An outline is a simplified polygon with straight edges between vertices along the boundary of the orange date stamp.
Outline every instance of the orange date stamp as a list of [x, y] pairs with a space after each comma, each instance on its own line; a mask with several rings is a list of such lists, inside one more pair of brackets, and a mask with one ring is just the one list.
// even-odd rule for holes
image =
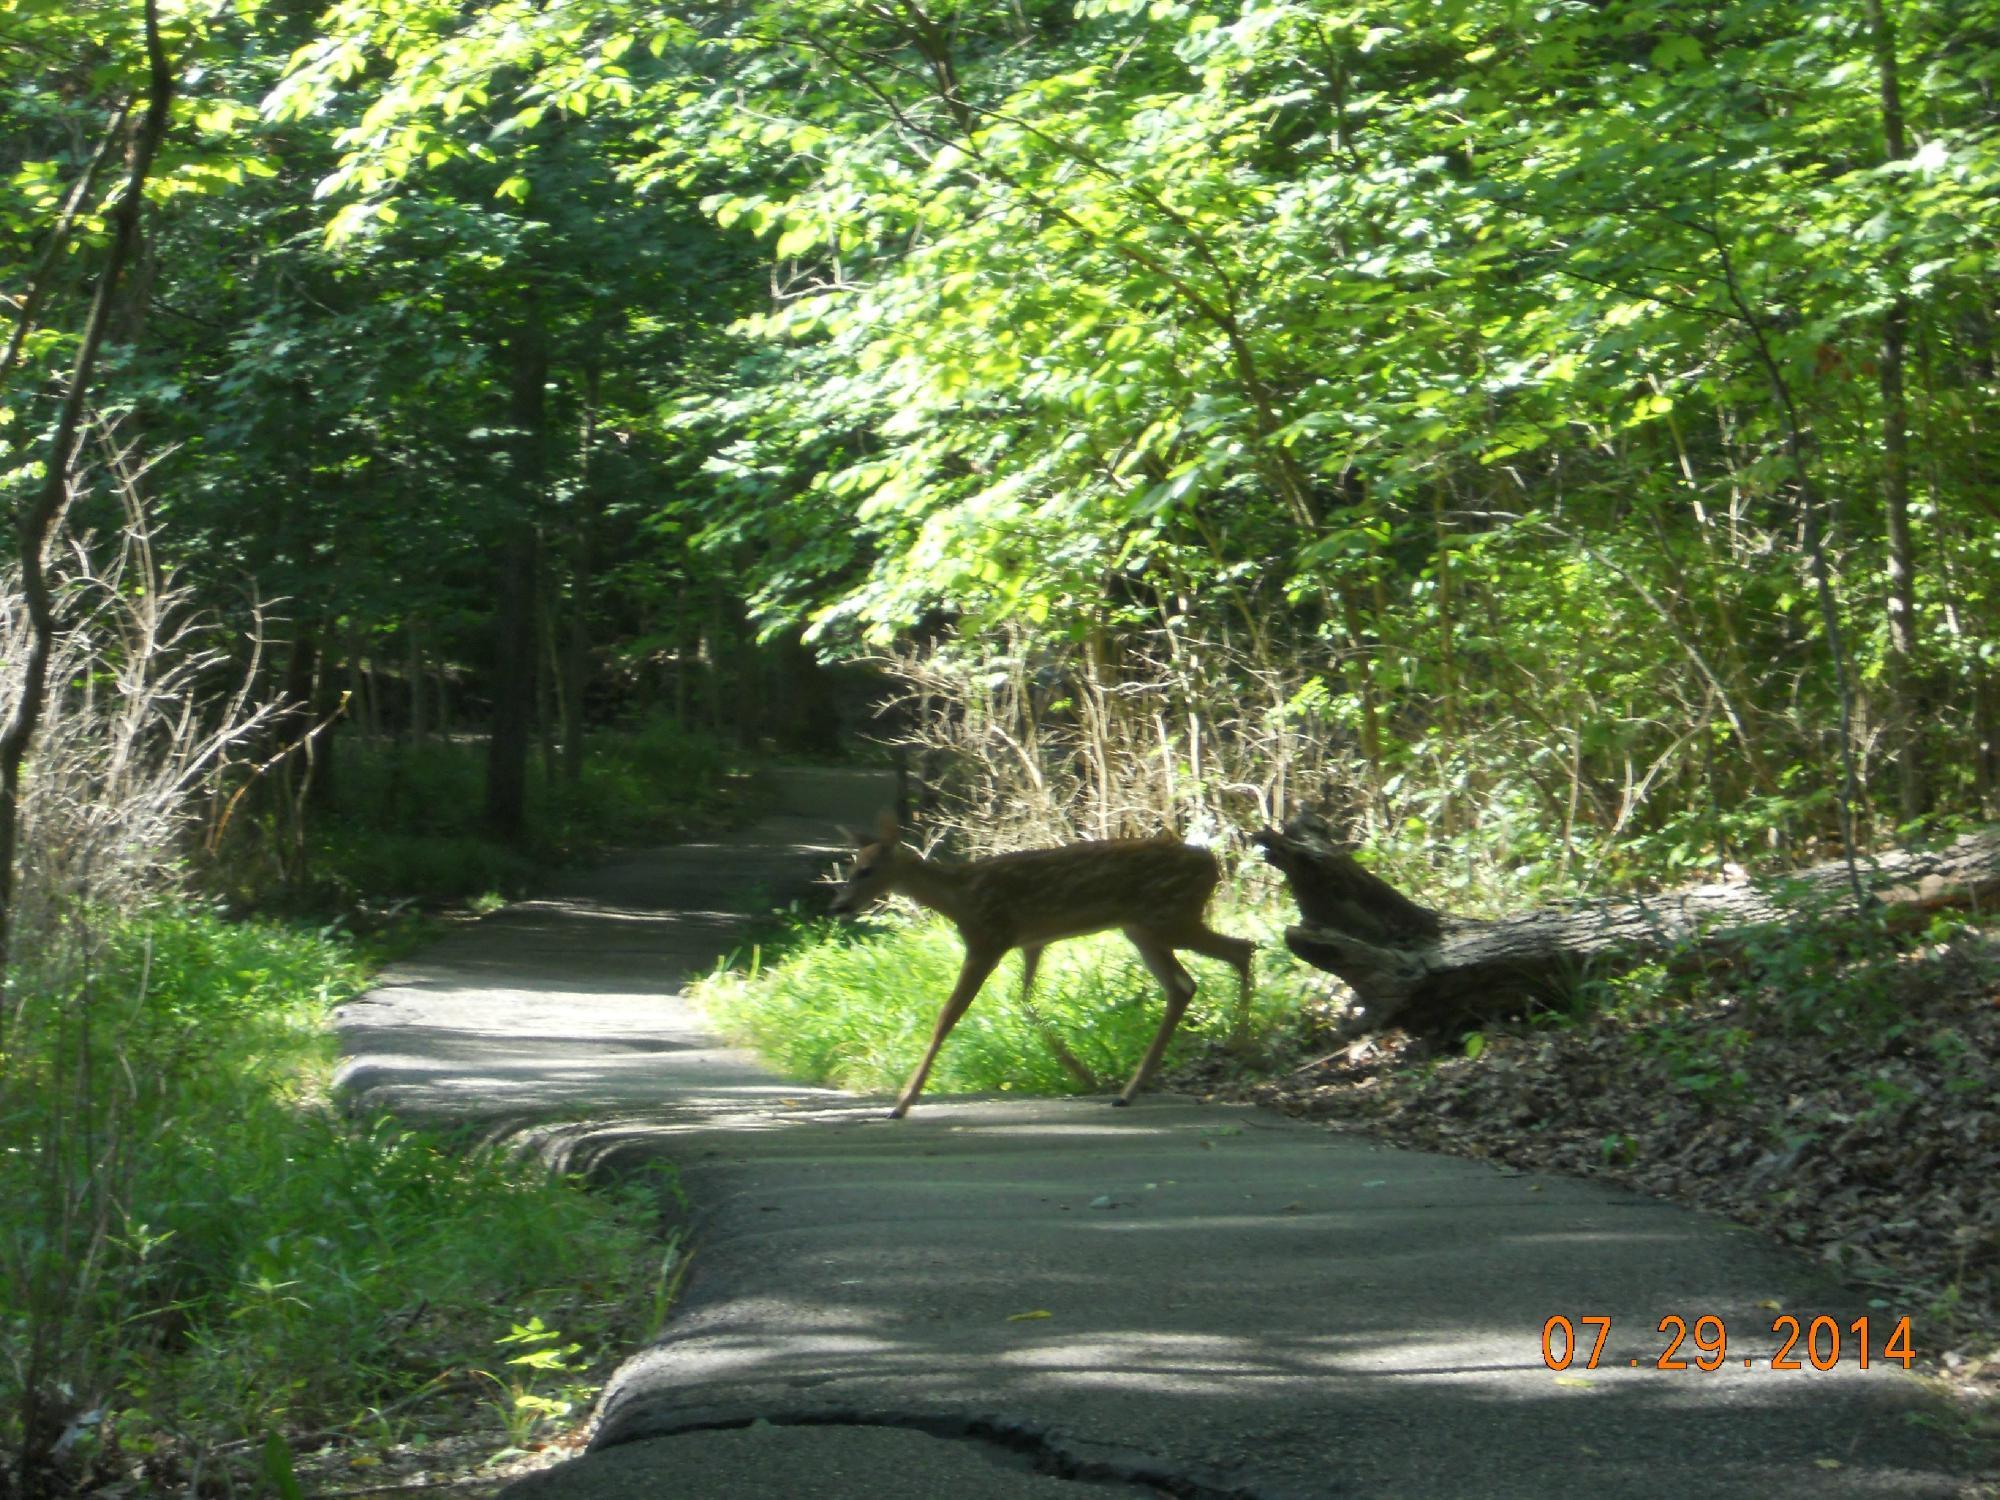
[[[1832, 1370], [1846, 1358], [1865, 1371], [1875, 1362], [1896, 1363], [1909, 1370], [1915, 1361], [1911, 1318], [1907, 1314], [1894, 1321], [1879, 1344], [1875, 1341], [1887, 1319], [1873, 1321], [1865, 1314], [1844, 1325], [1831, 1316], [1821, 1315], [1804, 1321], [1788, 1313], [1771, 1320], [1772, 1349], [1733, 1361], [1726, 1350], [1730, 1339], [1724, 1318], [1706, 1313], [1689, 1320], [1671, 1313], [1658, 1321], [1657, 1332], [1666, 1340], [1650, 1364], [1658, 1370], [1716, 1372], [1731, 1363], [1780, 1371]], [[1580, 1362], [1583, 1369], [1599, 1369], [1610, 1334], [1612, 1318], [1594, 1316], [1569, 1317], [1559, 1314], [1549, 1317], [1542, 1326], [1541, 1349], [1544, 1366], [1561, 1372]], [[1645, 1362], [1633, 1356], [1626, 1362], [1635, 1369]]]

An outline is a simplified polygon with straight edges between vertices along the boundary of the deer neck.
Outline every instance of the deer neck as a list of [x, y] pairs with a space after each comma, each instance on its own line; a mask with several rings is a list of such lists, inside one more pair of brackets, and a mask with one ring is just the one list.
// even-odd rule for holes
[[897, 860], [892, 888], [915, 902], [944, 916], [957, 925], [961, 925], [966, 906], [963, 868], [941, 864], [912, 853], [905, 853]]

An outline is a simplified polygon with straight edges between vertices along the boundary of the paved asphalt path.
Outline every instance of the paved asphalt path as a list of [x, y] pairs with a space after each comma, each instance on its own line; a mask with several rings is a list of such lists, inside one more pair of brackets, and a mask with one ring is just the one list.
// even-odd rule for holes
[[[835, 858], [834, 821], [865, 823], [888, 791], [866, 772], [790, 772], [783, 813], [728, 841], [660, 850], [577, 877], [558, 895], [506, 908], [401, 967], [342, 1014], [346, 1089], [409, 1118], [531, 1138], [570, 1166], [608, 1172], [660, 1157], [678, 1164], [696, 1239], [692, 1270], [665, 1334], [614, 1378], [590, 1453], [512, 1485], [511, 1500], [761, 1497], [896, 1500], [1132, 1495], [1474, 1500], [1478, 1497], [1946, 1497], [1966, 1492], [1931, 1396], [1878, 1352], [1891, 1321], [1914, 1308], [1872, 1307], [1742, 1229], [1601, 1185], [1397, 1150], [1254, 1110], [1150, 1094], [1125, 1111], [1103, 1100], [925, 1099], [900, 1123], [871, 1101], [784, 1082], [716, 1040], [676, 991], [739, 941], [745, 908], [798, 893]], [[1833, 1317], [1843, 1331], [1840, 1361], [1828, 1371], [1773, 1369], [1778, 1314]], [[1720, 1318], [1729, 1336], [1721, 1370], [1660, 1370], [1661, 1319]], [[1611, 1322], [1595, 1370], [1546, 1366], [1542, 1327], [1553, 1316]], [[1858, 1369], [1853, 1321], [1869, 1317], [1876, 1362]]]

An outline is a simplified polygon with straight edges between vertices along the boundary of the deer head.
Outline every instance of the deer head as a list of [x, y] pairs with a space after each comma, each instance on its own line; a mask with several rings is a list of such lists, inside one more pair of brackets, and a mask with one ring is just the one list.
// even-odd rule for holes
[[878, 816], [876, 833], [872, 836], [849, 830], [859, 850], [830, 908], [834, 914], [857, 915], [890, 893], [900, 844], [900, 831], [894, 814], [885, 811]]

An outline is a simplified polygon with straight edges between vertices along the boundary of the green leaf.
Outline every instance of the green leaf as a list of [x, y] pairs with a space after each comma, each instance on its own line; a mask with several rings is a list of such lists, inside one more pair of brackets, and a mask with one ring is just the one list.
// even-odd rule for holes
[[774, 255], [780, 259], [794, 258], [812, 249], [820, 241], [820, 235], [812, 223], [796, 223], [785, 230], [778, 239], [774, 247]]
[[1660, 71], [1668, 71], [1702, 62], [1704, 57], [1700, 42], [1692, 36], [1680, 34], [1665, 37], [1653, 47], [1649, 60], [1653, 68]]
[[304, 1494], [296, 1477], [289, 1448], [275, 1429], [267, 1429], [260, 1450], [260, 1467], [264, 1477], [278, 1500], [304, 1500]]

